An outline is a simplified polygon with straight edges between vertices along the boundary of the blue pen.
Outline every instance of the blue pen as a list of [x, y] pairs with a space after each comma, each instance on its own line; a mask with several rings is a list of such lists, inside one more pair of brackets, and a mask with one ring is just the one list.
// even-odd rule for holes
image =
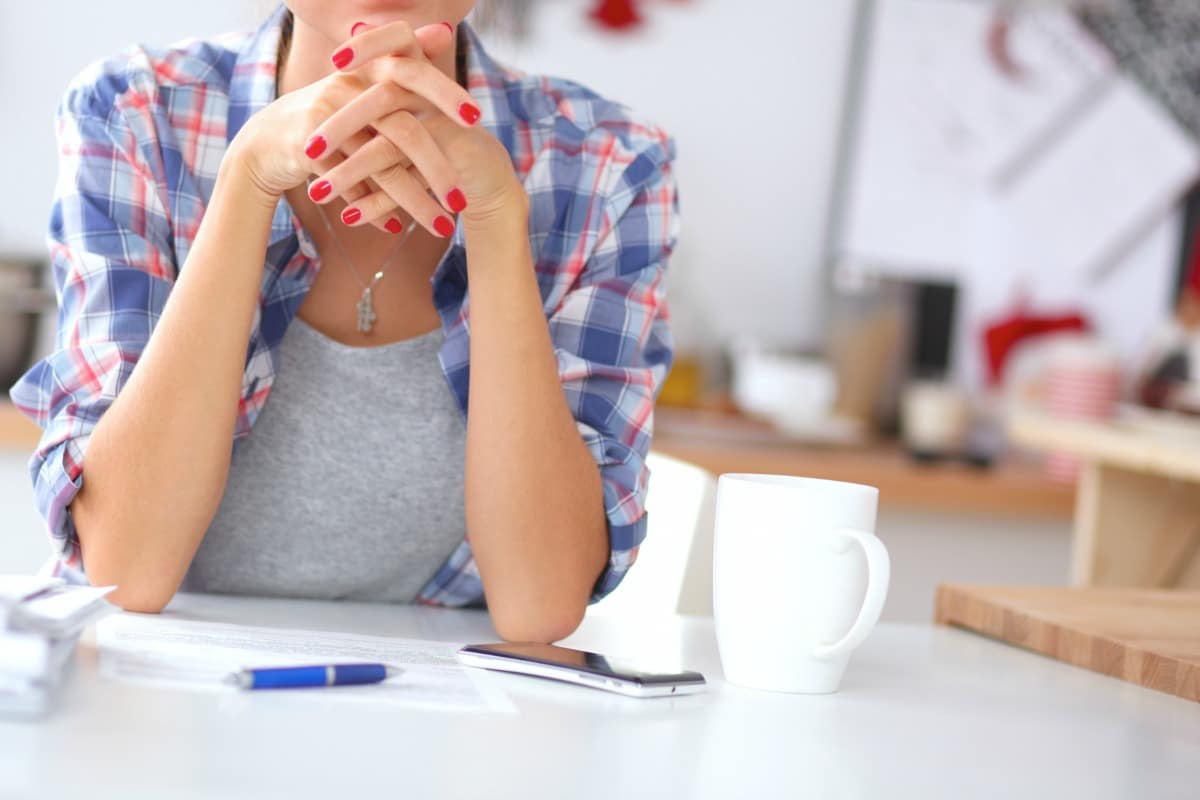
[[315, 687], [338, 685], [356, 685], [378, 683], [402, 673], [402, 668], [378, 663], [353, 663], [349, 664], [321, 665], [252, 669], [245, 669], [229, 675], [225, 680], [246, 689], [261, 689]]

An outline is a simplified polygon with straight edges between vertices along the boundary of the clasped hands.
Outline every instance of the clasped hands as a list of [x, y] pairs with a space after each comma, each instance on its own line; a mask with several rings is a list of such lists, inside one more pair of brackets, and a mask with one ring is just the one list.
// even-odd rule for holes
[[334, 73], [304, 88], [279, 97], [250, 135], [257, 181], [277, 195], [315, 175], [308, 188], [310, 200], [324, 205], [341, 196], [347, 204], [340, 217], [349, 226], [371, 225], [398, 234], [411, 225], [397, 214], [402, 209], [411, 220], [438, 236], [449, 237], [454, 231], [453, 215], [461, 214], [465, 223], [484, 220], [528, 201], [506, 147], [478, 123], [481, 113], [470, 94], [431, 62], [455, 42], [455, 30], [446, 22], [414, 28], [402, 21], [376, 27], [356, 22], [347, 41], [333, 52]]

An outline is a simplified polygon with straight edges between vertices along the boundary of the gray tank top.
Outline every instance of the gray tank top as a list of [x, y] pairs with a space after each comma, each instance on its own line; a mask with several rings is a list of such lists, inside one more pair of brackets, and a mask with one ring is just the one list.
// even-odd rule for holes
[[221, 503], [180, 588], [189, 591], [332, 599], [410, 602], [464, 538], [465, 530], [463, 471], [466, 428], [438, 360], [442, 329], [411, 339], [374, 347], [353, 347], [329, 338], [297, 317], [292, 320], [279, 347], [276, 376], [269, 395], [252, 428], [236, 449]]

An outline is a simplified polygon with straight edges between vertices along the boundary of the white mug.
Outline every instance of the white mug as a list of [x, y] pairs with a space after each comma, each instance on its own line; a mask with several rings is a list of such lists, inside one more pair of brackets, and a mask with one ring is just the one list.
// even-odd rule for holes
[[837, 690], [852, 651], [865, 640], [879, 619], [886, 597], [891, 569], [887, 549], [874, 534], [879, 490], [870, 486], [826, 480], [771, 475], [723, 474], [718, 480], [714, 550], [714, 616], [718, 647], [726, 681], [743, 686], [783, 692], [831, 693]]

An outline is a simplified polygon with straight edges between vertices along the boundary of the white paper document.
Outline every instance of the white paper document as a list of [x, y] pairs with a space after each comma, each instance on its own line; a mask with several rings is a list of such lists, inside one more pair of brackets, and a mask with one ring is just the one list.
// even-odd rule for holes
[[78, 636], [49, 637], [38, 634], [19, 631], [0, 632], [0, 678], [19, 678], [51, 683], [59, 679], [74, 651]]
[[379, 662], [403, 667], [404, 674], [379, 684], [318, 689], [280, 690], [299, 697], [355, 701], [443, 710], [513, 712], [514, 708], [504, 692], [479, 680], [455, 660], [456, 645], [440, 642], [332, 632], [247, 626], [174, 619], [168, 617], [123, 613], [103, 619], [97, 626], [101, 674], [114, 679], [232, 693], [242, 691], [222, 682], [229, 673], [246, 668], [356, 662]]
[[115, 590], [115, 586], [100, 587], [62, 585], [51, 587], [30, 597], [10, 611], [9, 624], [13, 627], [42, 633], [54, 637], [77, 636], [88, 624], [116, 610], [116, 606], [104, 601], [105, 596]]
[[0, 605], [16, 605], [31, 597], [48, 589], [63, 585], [64, 581], [60, 578], [22, 575], [18, 574], [0, 574]]

